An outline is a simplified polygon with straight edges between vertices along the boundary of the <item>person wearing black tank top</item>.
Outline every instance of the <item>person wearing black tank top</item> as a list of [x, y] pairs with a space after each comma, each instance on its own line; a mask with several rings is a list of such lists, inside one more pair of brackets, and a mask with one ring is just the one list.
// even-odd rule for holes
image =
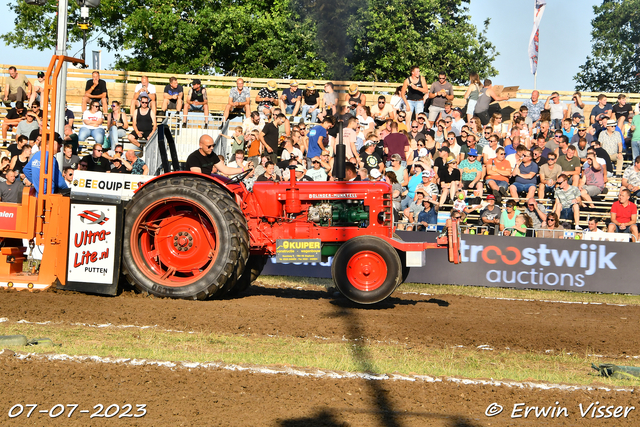
[[135, 112], [133, 116], [133, 132], [128, 136], [129, 142], [139, 147], [140, 147], [140, 143], [137, 139], [148, 139], [156, 130], [157, 126], [155, 112], [154, 110], [150, 108], [150, 99], [144, 96], [140, 101], [141, 105]]
[[400, 96], [409, 110], [409, 122], [411, 122], [414, 113], [417, 116], [424, 111], [424, 97], [428, 90], [427, 87], [427, 81], [420, 74], [420, 68], [414, 65], [411, 69], [409, 76], [405, 79]]
[[31, 157], [32, 151], [31, 146], [25, 144], [22, 148], [21, 154], [14, 156], [11, 160], [10, 165], [10, 169], [16, 171], [21, 179], [24, 179], [24, 175], [22, 171], [28, 162], [29, 158]]
[[348, 103], [350, 108], [350, 112], [352, 115], [356, 115], [356, 110], [358, 106], [364, 107], [366, 104], [366, 96], [359, 91], [359, 87], [356, 83], [352, 83], [348, 89], [349, 98], [348, 99]]
[[408, 122], [411, 122], [413, 114], [417, 115], [424, 111], [424, 99], [425, 95], [428, 91], [426, 81], [423, 76], [420, 75], [420, 70], [418, 66], [413, 66], [410, 70], [410, 75], [404, 82], [400, 95], [408, 108]]

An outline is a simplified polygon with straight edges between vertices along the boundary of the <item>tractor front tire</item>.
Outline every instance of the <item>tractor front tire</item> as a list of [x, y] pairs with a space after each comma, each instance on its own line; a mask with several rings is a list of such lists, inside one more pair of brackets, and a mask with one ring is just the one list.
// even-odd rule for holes
[[202, 300], [215, 296], [237, 271], [243, 271], [248, 253], [248, 235], [246, 222], [239, 207], [224, 189], [205, 179], [183, 175], [156, 180], [145, 185], [138, 191], [127, 208], [124, 230], [122, 256], [124, 273], [128, 281], [140, 291], [161, 297]]
[[258, 278], [267, 262], [269, 257], [265, 255], [250, 255], [244, 271], [233, 288], [229, 291], [228, 296], [232, 297], [240, 294], [246, 291], [254, 281]]
[[371, 304], [379, 302], [387, 298], [402, 282], [402, 263], [396, 250], [388, 243], [382, 239], [372, 236], [360, 236], [351, 239], [342, 244], [335, 255], [332, 266], [332, 276], [336, 287], [342, 295], [354, 302], [361, 304]]

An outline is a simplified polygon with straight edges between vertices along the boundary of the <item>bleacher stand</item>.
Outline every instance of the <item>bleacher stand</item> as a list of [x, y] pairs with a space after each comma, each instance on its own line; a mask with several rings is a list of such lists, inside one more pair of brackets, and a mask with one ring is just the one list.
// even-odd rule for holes
[[[406, 162], [407, 180], [394, 161], [394, 173], [403, 175], [398, 200], [402, 207], [410, 206], [420, 197], [414, 188], [421, 182], [422, 171], [438, 170], [434, 181], [439, 193], [436, 222], [429, 227], [440, 226], [452, 211], [461, 187], [473, 184], [477, 194], [462, 193], [466, 231], [488, 232], [492, 211], [499, 211], [501, 217], [507, 202], [514, 201], [513, 210], [531, 217], [532, 227], [525, 218], [509, 214], [512, 230], [527, 229], [525, 236], [569, 237], [576, 227], [586, 228], [619, 227], [611, 218], [612, 205], [618, 200], [621, 187], [631, 191], [631, 203], [640, 193], [640, 150], [640, 144], [640, 120], [631, 107], [640, 100], [638, 94], [609, 95], [610, 99], [619, 98], [616, 105], [606, 104], [607, 96], [587, 93], [558, 96], [563, 102], [570, 101], [562, 121], [556, 114], [553, 126], [541, 119], [549, 119], [542, 99], [549, 99], [550, 92], [519, 91], [524, 103], [515, 100], [491, 104], [487, 117], [491, 118], [486, 127], [475, 117], [464, 114], [466, 87], [452, 87], [453, 98], [440, 109], [432, 108], [435, 116], [430, 118], [424, 113], [413, 118], [402, 100], [406, 93], [396, 84], [356, 82], [291, 81], [203, 76], [144, 75], [135, 72], [125, 79], [124, 73], [105, 71], [94, 73], [89, 80], [85, 71], [78, 71], [67, 95], [68, 112], [78, 117], [85, 115], [88, 93], [101, 101], [112, 99], [111, 103], [102, 102], [102, 123], [76, 124], [77, 134], [71, 127], [65, 128], [65, 141], [81, 159], [77, 168], [94, 168], [90, 163], [106, 158], [110, 169], [112, 155], [95, 157], [94, 144], [124, 145], [124, 151], [138, 148], [125, 137], [134, 117], [119, 106], [135, 97], [135, 86], [144, 82], [166, 90], [156, 93], [158, 106], [163, 106], [154, 124], [166, 126], [176, 142], [179, 161], [184, 162], [199, 146], [199, 140], [206, 135], [212, 140], [212, 151], [229, 163], [236, 161], [235, 154], [240, 149], [246, 159], [256, 163], [268, 150], [259, 138], [267, 122], [276, 129], [275, 142], [268, 143], [277, 166], [284, 166], [291, 157], [310, 159], [304, 174], [315, 174], [314, 158], [326, 175], [319, 178], [332, 180], [338, 133], [336, 118], [353, 131], [345, 132], [355, 166], [352, 178], [372, 179], [362, 151], [371, 144], [380, 158], [376, 163], [384, 165], [397, 154]], [[20, 153], [8, 151], [27, 110], [19, 104], [12, 108], [3, 107], [3, 150], [13, 158]], [[394, 121], [410, 143], [407, 152], [386, 155], [381, 149]], [[575, 173], [574, 185], [580, 192], [567, 211], [562, 190], [557, 195], [557, 181], [566, 188], [556, 166], [570, 164], [563, 172]], [[476, 149], [481, 169], [463, 184], [458, 165]], [[634, 153], [634, 160], [622, 168], [619, 146], [606, 139], [617, 138], [620, 133], [625, 149]], [[501, 151], [515, 174], [507, 173], [505, 184], [496, 180]], [[321, 132], [317, 125], [337, 110], [345, 113], [333, 116], [336, 127], [328, 126]], [[500, 189], [515, 182], [526, 185], [526, 190], [510, 194]], [[548, 220], [556, 205], [564, 215], [550, 229]], [[520, 170], [530, 161], [539, 168], [531, 178]], [[19, 68], [18, 73], [34, 79], [41, 69]], [[406, 217], [402, 209], [396, 209], [398, 222], [417, 221], [419, 212], [412, 218]], [[479, 173], [481, 183], [486, 175], [487, 185], [477, 188], [473, 180]], [[31, 151], [38, 152], [38, 140], [30, 136]], [[603, 181], [597, 173], [597, 165], [609, 172]], [[533, 181], [534, 186], [520, 182], [523, 174]], [[465, 179], [472, 176], [466, 162], [463, 166]], [[277, 118], [278, 107], [286, 114], [284, 122]], [[323, 134], [322, 147], [317, 146], [317, 131]], [[441, 158], [436, 154], [442, 147], [448, 150]], [[189, 93], [179, 90], [191, 82]], [[569, 155], [571, 144], [576, 148], [573, 158]], [[424, 93], [430, 92], [430, 85], [424, 82]], [[157, 132], [150, 132], [148, 139], [157, 138]], [[351, 115], [355, 118], [354, 126], [348, 126]], [[412, 183], [410, 178], [417, 175], [420, 179]], [[507, 106], [516, 111], [509, 116]], [[591, 149], [595, 157], [589, 161]], [[20, 164], [18, 157], [10, 161]], [[409, 78], [411, 85], [418, 80]], [[388, 179], [382, 175], [375, 180]]]

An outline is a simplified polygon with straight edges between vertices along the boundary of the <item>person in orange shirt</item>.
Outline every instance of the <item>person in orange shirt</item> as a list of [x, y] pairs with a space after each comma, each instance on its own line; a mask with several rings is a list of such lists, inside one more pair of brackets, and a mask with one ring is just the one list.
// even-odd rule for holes
[[496, 158], [492, 159], [487, 166], [487, 171], [486, 182], [495, 197], [497, 205], [502, 205], [502, 197], [507, 195], [507, 191], [509, 187], [509, 181], [512, 171], [511, 163], [505, 158], [505, 149], [499, 146], [496, 150]]

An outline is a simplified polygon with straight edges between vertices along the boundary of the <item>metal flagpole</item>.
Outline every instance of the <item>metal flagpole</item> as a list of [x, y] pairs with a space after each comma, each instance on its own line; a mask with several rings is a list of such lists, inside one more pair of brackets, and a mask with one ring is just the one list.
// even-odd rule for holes
[[528, 52], [529, 54], [531, 70], [534, 75], [534, 91], [537, 87], [537, 71], [539, 52], [539, 29], [540, 23], [546, 4], [546, 0], [534, 0], [534, 23], [532, 32], [530, 38]]
[[[54, 125], [54, 129], [62, 136], [64, 135], [65, 113], [66, 88], [67, 84], [67, 62], [63, 61], [60, 77], [58, 80], [56, 106], [56, 122]], [[67, 39], [67, 26], [68, 4], [68, 0], [59, 0], [58, 7], [57, 38], [56, 55], [67, 55], [66, 45]]]

